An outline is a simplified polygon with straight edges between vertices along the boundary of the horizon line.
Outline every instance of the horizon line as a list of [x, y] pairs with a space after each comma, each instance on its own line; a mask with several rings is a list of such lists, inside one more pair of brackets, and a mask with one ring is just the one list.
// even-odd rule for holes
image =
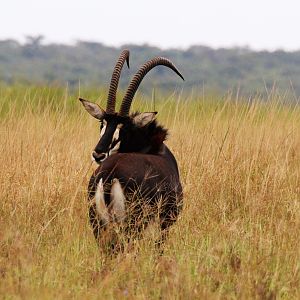
[[141, 47], [144, 46], [155, 48], [157, 48], [162, 51], [175, 50], [183, 51], [187, 51], [194, 47], [199, 47], [208, 48], [212, 50], [219, 50], [223, 49], [230, 50], [238, 49], [242, 50], [246, 50], [250, 52], [267, 52], [271, 53], [276, 52], [285, 52], [290, 53], [299, 52], [300, 48], [294, 49], [287, 49], [284, 47], [273, 47], [272, 49], [264, 48], [254, 47], [250, 45], [242, 45], [234, 44], [230, 46], [213, 46], [208, 44], [200, 43], [194, 43], [187, 46], [164, 46], [149, 42], [131, 42], [109, 43], [101, 41], [94, 39], [85, 39], [77, 38], [72, 41], [61, 41], [47, 40], [47, 36], [40, 34], [33, 35], [27, 34], [29, 35], [24, 35], [24, 38], [13, 38], [15, 37], [0, 38], [0, 42], [11, 41], [19, 42], [18, 43], [23, 46], [26, 44], [26, 38], [41, 38], [41, 46], [53, 45], [57, 45], [76, 46], [79, 42], [88, 43], [93, 43], [117, 49], [129, 45]]

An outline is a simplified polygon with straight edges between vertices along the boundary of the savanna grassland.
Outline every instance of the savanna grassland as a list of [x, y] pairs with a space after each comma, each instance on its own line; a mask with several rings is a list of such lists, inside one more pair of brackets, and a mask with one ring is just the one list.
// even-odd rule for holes
[[[97, 246], [88, 222], [86, 190], [89, 177], [96, 166], [91, 164], [90, 154], [97, 141], [99, 133], [98, 123], [83, 110], [76, 96], [60, 90], [38, 88], [4, 87], [0, 89], [0, 167], [0, 297], [6, 299], [238, 299], [300, 299], [300, 107], [286, 103], [284, 97], [273, 93], [266, 99], [239, 100], [231, 95], [219, 99], [213, 97], [172, 95], [156, 102], [159, 121], [171, 130], [167, 143], [174, 153], [178, 161], [184, 190], [184, 209], [177, 223], [173, 226], [161, 257], [154, 245], [155, 226], [146, 232], [144, 239], [135, 242], [133, 246], [113, 258], [101, 252]], [[80, 95], [91, 100], [99, 100], [101, 95], [105, 98], [104, 91], [82, 91]], [[152, 104], [138, 97], [134, 103], [134, 109], [151, 110]]]

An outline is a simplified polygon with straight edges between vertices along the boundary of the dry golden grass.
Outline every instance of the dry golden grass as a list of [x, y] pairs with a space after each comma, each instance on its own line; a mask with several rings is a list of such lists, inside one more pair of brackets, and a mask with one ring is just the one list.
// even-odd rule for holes
[[[134, 248], [112, 258], [103, 254], [96, 245], [88, 222], [86, 196], [86, 188], [89, 177], [95, 166], [91, 166], [90, 153], [98, 138], [98, 123], [84, 112], [79, 103], [64, 95], [59, 96], [32, 94], [24, 95], [23, 107], [19, 108], [20, 103], [11, 92], [1, 93], [2, 115], [0, 122], [1, 171], [0, 181], [0, 294], [3, 298], [32, 299], [74, 298], [83, 299], [238, 299], [300, 299], [300, 109], [295, 107], [280, 104], [280, 97], [264, 104], [257, 102], [243, 103], [228, 99], [222, 102], [213, 102], [195, 98], [181, 101], [167, 99], [158, 104], [158, 120], [170, 128], [170, 136], [167, 143], [173, 151], [179, 164], [184, 191], [185, 206], [180, 218], [171, 231], [163, 255], [159, 256], [153, 244], [154, 235], [150, 229], [143, 240], [137, 241]], [[135, 103], [136, 108], [141, 108], [141, 103]]]

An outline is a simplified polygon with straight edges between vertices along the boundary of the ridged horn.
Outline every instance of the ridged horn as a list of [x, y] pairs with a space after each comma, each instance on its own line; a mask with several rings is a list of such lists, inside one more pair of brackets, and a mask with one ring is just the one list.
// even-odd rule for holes
[[111, 78], [110, 87], [109, 89], [107, 102], [106, 113], [111, 114], [115, 113], [116, 95], [119, 81], [122, 68], [126, 60], [126, 62], [129, 69], [129, 56], [130, 54], [128, 49], [122, 51], [116, 64]]
[[119, 114], [121, 116], [128, 116], [131, 104], [134, 96], [140, 84], [145, 76], [150, 70], [159, 65], [162, 65], [170, 68], [171, 69], [179, 76], [184, 80], [183, 76], [182, 75], [171, 61], [163, 57], [156, 57], [142, 65], [136, 74], [135, 74], [130, 83], [127, 90], [122, 102]]

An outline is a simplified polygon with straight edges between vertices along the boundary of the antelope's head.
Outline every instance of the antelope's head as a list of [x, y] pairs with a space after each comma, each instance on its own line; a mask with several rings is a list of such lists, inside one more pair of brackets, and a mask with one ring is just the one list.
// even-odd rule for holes
[[92, 159], [100, 163], [109, 156], [118, 152], [123, 153], [127, 152], [154, 153], [158, 152], [167, 135], [167, 130], [157, 124], [155, 119], [157, 112], [148, 112], [136, 113], [129, 115], [130, 107], [135, 94], [140, 84], [147, 73], [156, 66], [163, 65], [170, 68], [184, 80], [183, 77], [171, 61], [162, 57], [157, 57], [149, 61], [142, 65], [131, 81], [121, 104], [120, 111], [115, 113], [116, 94], [121, 71], [126, 60], [129, 68], [129, 50], [123, 50], [117, 62], [112, 75], [108, 96], [106, 110], [105, 110], [95, 103], [79, 98], [86, 110], [94, 117], [100, 121], [100, 139], [92, 153]]

